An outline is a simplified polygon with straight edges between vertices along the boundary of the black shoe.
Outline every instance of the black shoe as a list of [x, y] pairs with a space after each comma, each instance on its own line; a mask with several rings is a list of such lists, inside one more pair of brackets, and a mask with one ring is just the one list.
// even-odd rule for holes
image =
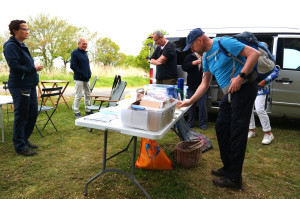
[[226, 172], [222, 169], [224, 168], [219, 168], [221, 169], [216, 169], [211, 171], [212, 174], [216, 176], [220, 176], [221, 177], [226, 176]]
[[73, 115], [77, 118], [75, 119], [78, 119], [82, 117], [80, 113], [76, 113]]
[[209, 128], [206, 126], [200, 126], [199, 128], [202, 130], [207, 130]]
[[27, 147], [29, 147], [31, 149], [37, 149], [40, 147], [38, 145], [32, 144], [32, 143], [28, 141], [27, 145], [26, 143]]
[[222, 177], [220, 178], [216, 178], [212, 180], [214, 181], [212, 181], [215, 186], [222, 187], [230, 188], [236, 190], [242, 190], [242, 182], [234, 182], [227, 177]]
[[89, 115], [93, 114], [93, 112], [91, 111], [87, 112], [86, 111], [86, 116]]
[[26, 149], [19, 151], [16, 152], [19, 154], [25, 156], [34, 156], [38, 154], [38, 152], [34, 151], [33, 152], [30, 148], [26, 148]]

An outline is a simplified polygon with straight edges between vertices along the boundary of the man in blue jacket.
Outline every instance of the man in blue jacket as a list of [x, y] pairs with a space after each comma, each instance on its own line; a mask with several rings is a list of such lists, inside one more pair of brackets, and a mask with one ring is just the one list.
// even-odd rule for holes
[[[84, 94], [84, 99], [85, 107], [89, 105], [90, 103], [90, 98], [89, 96], [91, 92], [90, 89], [89, 79], [91, 78], [91, 73], [88, 55], [86, 50], [88, 44], [85, 38], [79, 38], [78, 41], [78, 48], [72, 52], [71, 57], [70, 66], [73, 71], [74, 71], [74, 76], [75, 92], [75, 97], [74, 102], [72, 107], [76, 118], [80, 118], [81, 116], [79, 109], [80, 105], [80, 101]], [[87, 115], [92, 113], [90, 111], [86, 109], [86, 113]]]

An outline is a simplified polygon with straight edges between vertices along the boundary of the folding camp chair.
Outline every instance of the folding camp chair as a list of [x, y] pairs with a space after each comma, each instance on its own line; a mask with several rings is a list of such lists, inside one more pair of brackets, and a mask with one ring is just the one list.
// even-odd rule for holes
[[[52, 118], [53, 115], [58, 107], [59, 101], [61, 97], [61, 93], [62, 87], [55, 87], [53, 88], [43, 88], [42, 91], [43, 92], [41, 96], [41, 104], [42, 105], [38, 106], [38, 114], [39, 116], [41, 112], [45, 112], [47, 116], [47, 121], [42, 129], [43, 131], [45, 127], [46, 127], [49, 122], [49, 120], [55, 129], [57, 133], [58, 131], [53, 122], [51, 118]], [[55, 98], [57, 99], [55, 105], [55, 106], [46, 106], [45, 101], [48, 97], [52, 97], [54, 100]], [[43, 136], [37, 125], [35, 124], [36, 127], [40, 135], [43, 137]], [[49, 115], [48, 111], [52, 111]], [[50, 104], [52, 105], [52, 103]]]
[[[108, 103], [106, 107], [116, 106], [118, 101], [120, 101], [122, 95], [124, 91], [127, 84], [128, 83], [124, 81], [120, 81], [115, 87], [115, 88], [113, 91], [111, 96], [99, 96], [91, 95], [90, 97], [94, 99], [92, 105], [85, 107], [89, 110], [93, 112], [96, 111], [100, 111], [102, 106], [104, 102], [108, 102]], [[93, 130], [90, 128], [87, 129], [91, 132]], [[97, 104], [98, 103], [100, 104]]]
[[[14, 112], [12, 111], [13, 112], [9, 112], [9, 108], [7, 107], [11, 106], [10, 107], [13, 111], [13, 103], [9, 103], [9, 105], [8, 103], [6, 107], [7, 117], [7, 124], [9, 121], [9, 114], [12, 113]], [[5, 81], [3, 83], [3, 89], [5, 90], [5, 94], [7, 95], [10, 93], [7, 92], [8, 88], [8, 83], [9, 82]]]
[[95, 76], [90, 86], [90, 91], [92, 92], [98, 78], [99, 77]]
[[115, 77], [115, 78], [110, 96], [104, 96], [94, 95], [90, 95], [92, 101], [91, 105], [86, 107], [89, 110], [93, 112], [95, 111], [99, 111], [105, 102], [109, 102], [108, 103], [106, 107], [115, 106], [120, 99], [126, 87], [127, 83], [128, 82], [122, 81], [121, 82], [121, 78], [119, 75]]

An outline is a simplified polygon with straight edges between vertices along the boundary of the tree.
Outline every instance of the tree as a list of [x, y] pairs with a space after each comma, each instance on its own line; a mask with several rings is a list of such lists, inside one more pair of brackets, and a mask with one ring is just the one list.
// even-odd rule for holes
[[6, 32], [2, 35], [0, 35], [0, 63], [1, 63], [5, 62], [5, 58], [3, 52], [3, 46], [4, 44], [8, 39], [10, 37], [8, 32]]
[[[152, 36], [152, 33], [148, 35], [147, 39], [143, 42], [143, 46], [139, 54], [135, 57], [134, 66], [137, 67], [142, 68], [147, 71], [149, 71], [150, 65], [148, 61], [148, 57], [149, 59], [153, 53], [153, 39], [149, 37]], [[150, 48], [150, 53], [149, 51]], [[151, 45], [151, 49], [150, 47]]]
[[117, 65], [121, 58], [122, 59], [124, 64], [124, 56], [119, 53], [119, 46], [115, 43], [109, 38], [99, 38], [96, 42], [96, 48], [95, 61], [104, 65], [109, 65], [113, 66]]
[[67, 25], [65, 29], [62, 30], [58, 36], [57, 40], [58, 46], [57, 53], [64, 63], [64, 67], [66, 70], [66, 66], [70, 61], [72, 51], [76, 49], [77, 48], [78, 32], [81, 29], [71, 25]]
[[124, 65], [127, 67], [131, 66], [135, 66], [135, 56], [131, 55], [127, 55], [125, 61], [124, 60]]
[[43, 63], [44, 66], [50, 69], [53, 67], [53, 60], [60, 56], [59, 50], [59, 42], [62, 42], [60, 35], [65, 31], [67, 27], [67, 21], [61, 20], [57, 17], [50, 19], [48, 15], [40, 14], [34, 19], [29, 16], [28, 24], [31, 31], [30, 36], [27, 42], [27, 44], [31, 52], [33, 57], [39, 57]]
[[[153, 45], [153, 41], [152, 37], [151, 39], [152, 33], [150, 33], [143, 43], [143, 46], [139, 54], [135, 57], [134, 66], [137, 67], [142, 68], [146, 71], [149, 71], [150, 67], [150, 65], [148, 61], [153, 53], [154, 51], [155, 46]], [[162, 30], [160, 31], [165, 35], [167, 35], [166, 31]], [[149, 51], [150, 49], [150, 53]]]
[[0, 62], [1, 64], [4, 60], [3, 51], [3, 45], [5, 41], [3, 37], [0, 35]]

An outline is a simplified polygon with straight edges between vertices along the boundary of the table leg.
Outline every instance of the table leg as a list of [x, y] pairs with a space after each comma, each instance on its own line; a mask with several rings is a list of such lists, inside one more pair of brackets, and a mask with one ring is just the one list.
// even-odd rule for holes
[[107, 130], [105, 130], [104, 135], [104, 147], [103, 151], [104, 149], [103, 156], [103, 164], [102, 171], [97, 174], [97, 175], [92, 178], [86, 183], [84, 192], [84, 196], [87, 196], [88, 195], [87, 191], [88, 193], [88, 187], [89, 183], [90, 183], [103, 174], [106, 173], [106, 163], [107, 159], [106, 161], [107, 145]]
[[63, 95], [69, 83], [70, 82], [67, 82], [61, 93], [61, 97], [66, 105], [67, 105], [67, 106], [69, 110], [69, 106]]
[[[146, 197], [146, 198], [150, 199], [151, 198], [149, 195], [139, 183], [136, 179], [134, 173], [135, 175], [135, 169], [136, 153], [137, 137], [135, 136], [133, 136], [126, 148], [120, 152], [114, 155], [107, 159], [106, 157], [107, 151], [107, 130], [105, 130], [104, 137], [104, 144], [103, 163], [103, 167], [102, 171], [92, 178], [86, 183], [84, 192], [84, 196], [86, 196], [88, 195], [87, 190], [88, 192], [88, 187], [89, 183], [90, 183], [100, 176], [108, 172], [117, 172], [124, 175], [132, 181], [143, 193]], [[132, 162], [131, 167], [132, 165], [131, 174], [129, 174], [120, 169], [113, 169], [115, 168], [110, 169], [106, 169], [106, 162], [113, 157], [127, 150], [129, 146], [132, 141], [133, 141], [133, 151]]]
[[37, 94], [37, 99], [39, 105], [39, 100], [42, 94], [42, 91], [40, 87], [40, 86], [39, 82], [37, 86], [38, 89]]

